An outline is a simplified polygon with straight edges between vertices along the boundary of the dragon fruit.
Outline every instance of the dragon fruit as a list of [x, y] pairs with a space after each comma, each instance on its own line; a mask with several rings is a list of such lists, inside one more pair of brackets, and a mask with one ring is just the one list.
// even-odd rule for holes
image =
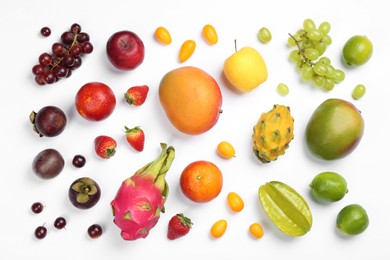
[[114, 217], [114, 222], [121, 230], [121, 235], [124, 240], [134, 240], [147, 237], [151, 229], [157, 224], [161, 212], [164, 212], [164, 204], [167, 198], [169, 189], [165, 177], [175, 156], [175, 152], [173, 147], [162, 143], [161, 145], [162, 151], [160, 155], [156, 160], [149, 163], [140, 169], [132, 176], [123, 181], [121, 186], [118, 191], [115, 198], [111, 203]]

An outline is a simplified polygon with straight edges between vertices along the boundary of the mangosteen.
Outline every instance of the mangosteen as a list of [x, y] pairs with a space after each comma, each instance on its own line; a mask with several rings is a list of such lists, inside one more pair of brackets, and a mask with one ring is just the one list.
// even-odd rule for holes
[[40, 137], [44, 136], [49, 137], [53, 137], [58, 135], [62, 133], [66, 126], [67, 120], [65, 113], [59, 108], [55, 106], [46, 106], [42, 108], [37, 112], [31, 112], [30, 117], [30, 121], [33, 125], [33, 130], [38, 133]]
[[101, 193], [99, 185], [92, 179], [87, 177], [83, 177], [76, 180], [70, 185], [68, 194], [71, 202], [74, 206], [80, 209], [88, 209], [94, 206], [100, 199]]

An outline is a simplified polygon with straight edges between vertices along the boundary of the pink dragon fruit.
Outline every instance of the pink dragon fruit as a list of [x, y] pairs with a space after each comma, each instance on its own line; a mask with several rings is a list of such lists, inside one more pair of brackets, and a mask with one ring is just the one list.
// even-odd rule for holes
[[121, 230], [121, 235], [124, 240], [134, 240], [147, 237], [150, 231], [157, 223], [160, 216], [160, 212], [164, 212], [164, 206], [168, 193], [168, 186], [165, 179], [165, 176], [175, 156], [175, 152], [173, 147], [167, 147], [167, 144], [161, 144], [162, 151], [160, 155], [156, 160], [149, 163], [139, 170], [132, 176], [123, 181], [121, 186], [118, 191], [115, 198], [111, 203], [114, 217], [114, 222]]

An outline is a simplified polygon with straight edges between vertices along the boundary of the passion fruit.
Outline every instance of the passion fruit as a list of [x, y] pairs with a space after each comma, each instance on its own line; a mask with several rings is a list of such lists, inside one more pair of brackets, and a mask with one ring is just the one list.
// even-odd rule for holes
[[32, 123], [34, 131], [39, 134], [40, 137], [44, 136], [48, 137], [52, 137], [57, 136], [63, 132], [65, 128], [67, 122], [67, 118], [64, 112], [59, 108], [55, 106], [46, 106], [42, 108], [37, 112], [32, 111], [30, 115], [30, 122]]
[[50, 148], [43, 150], [36, 155], [33, 161], [32, 166], [33, 172], [39, 177], [43, 179], [51, 179], [59, 175], [62, 171], [64, 167], [64, 159], [60, 152], [55, 149], [51, 148]]

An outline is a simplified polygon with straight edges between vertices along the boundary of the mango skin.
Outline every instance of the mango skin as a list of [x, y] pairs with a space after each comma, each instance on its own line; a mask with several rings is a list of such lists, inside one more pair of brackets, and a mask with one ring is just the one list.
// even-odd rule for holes
[[350, 154], [359, 144], [364, 132], [364, 121], [359, 110], [351, 103], [341, 99], [331, 98], [319, 105], [312, 115], [307, 125], [305, 134], [307, 146], [312, 153], [321, 159], [330, 160], [340, 159]]

